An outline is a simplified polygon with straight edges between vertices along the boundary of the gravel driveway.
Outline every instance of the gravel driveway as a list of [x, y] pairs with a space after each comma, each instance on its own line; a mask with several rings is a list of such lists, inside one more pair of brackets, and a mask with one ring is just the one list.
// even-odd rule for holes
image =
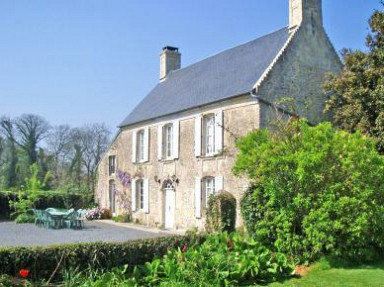
[[89, 221], [85, 222], [85, 228], [80, 230], [66, 229], [47, 229], [38, 227], [33, 224], [16, 224], [13, 222], [6, 221], [4, 222], [0, 222], [0, 247], [19, 246], [36, 246], [66, 243], [91, 242], [101, 241], [108, 242], [119, 242], [138, 239], [158, 237], [168, 235], [163, 233], [140, 230], [136, 228], [124, 227], [100, 221]]

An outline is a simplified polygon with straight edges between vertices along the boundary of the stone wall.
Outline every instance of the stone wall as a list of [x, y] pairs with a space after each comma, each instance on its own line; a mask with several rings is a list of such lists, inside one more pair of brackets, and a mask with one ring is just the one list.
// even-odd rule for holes
[[[223, 176], [224, 182], [224, 190], [231, 192], [239, 203], [242, 193], [248, 186], [248, 181], [244, 178], [237, 178], [232, 174], [231, 169], [236, 159], [237, 150], [235, 144], [236, 138], [245, 134], [259, 127], [259, 103], [248, 95], [236, 99], [209, 106], [178, 115], [180, 122], [180, 136], [179, 159], [167, 161], [158, 161], [157, 156], [157, 125], [177, 119], [173, 117], [161, 121], [153, 121], [144, 125], [149, 127], [150, 149], [149, 162], [141, 164], [132, 163], [132, 130], [138, 127], [127, 128], [122, 130], [99, 165], [98, 183], [96, 197], [102, 207], [109, 207], [109, 191], [108, 186], [110, 180], [115, 180], [118, 190], [124, 190], [116, 177], [108, 175], [108, 156], [116, 154], [117, 168], [133, 175], [141, 171], [144, 178], [149, 178], [149, 193], [150, 211], [147, 215], [141, 211], [133, 212], [133, 219], [145, 225], [161, 227], [164, 223], [164, 202], [165, 198], [161, 183], [155, 182], [155, 177], [162, 181], [174, 175], [179, 179], [176, 189], [175, 229], [188, 229], [196, 226], [200, 228], [204, 227], [204, 219], [196, 219], [194, 212], [195, 200], [194, 193], [195, 177], [216, 176]], [[223, 110], [224, 135], [223, 139], [224, 145], [224, 152], [220, 156], [196, 158], [194, 152], [194, 127], [195, 115], [199, 113], [210, 113], [219, 110]], [[128, 187], [123, 191], [130, 197], [132, 187]], [[242, 225], [239, 207], [237, 225]], [[125, 212], [120, 207], [118, 213]]]
[[[310, 122], [315, 123], [324, 120], [323, 109], [326, 96], [322, 89], [322, 85], [325, 80], [328, 73], [337, 73], [341, 71], [342, 65], [340, 60], [322, 26], [309, 22], [304, 22], [295, 34], [293, 39], [282, 56], [275, 65], [264, 82], [263, 81], [256, 95], [270, 103], [276, 103], [280, 98], [289, 97], [295, 99], [294, 105], [295, 105], [299, 114], [307, 118]], [[261, 128], [265, 128], [268, 126], [270, 113], [266, 114], [261, 113]]]

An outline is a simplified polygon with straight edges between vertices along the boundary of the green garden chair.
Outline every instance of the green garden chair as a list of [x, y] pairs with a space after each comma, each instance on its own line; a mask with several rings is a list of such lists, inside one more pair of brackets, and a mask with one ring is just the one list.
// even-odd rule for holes
[[74, 228], [76, 227], [77, 213], [76, 211], [72, 211], [64, 217], [63, 221], [64, 225], [64, 227], [69, 228]]

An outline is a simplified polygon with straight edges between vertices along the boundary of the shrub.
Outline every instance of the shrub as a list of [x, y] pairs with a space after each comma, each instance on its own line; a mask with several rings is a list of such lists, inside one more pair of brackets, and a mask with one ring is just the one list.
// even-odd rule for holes
[[294, 267], [283, 254], [272, 252], [260, 244], [249, 237], [243, 237], [235, 234], [222, 233], [208, 236], [203, 244], [184, 245], [182, 248], [170, 250], [162, 259], [156, 259], [141, 266], [137, 266], [133, 272], [133, 276], [127, 281], [134, 286], [159, 286], [242, 286], [253, 283], [267, 283], [288, 277], [291, 273]]
[[71, 270], [81, 270], [88, 269], [92, 271], [101, 270], [105, 271], [117, 266], [122, 266], [126, 264], [132, 268], [136, 265], [150, 261], [155, 257], [162, 257], [169, 249], [181, 247], [185, 244], [192, 244], [193, 240], [203, 241], [201, 237], [194, 237], [171, 236], [167, 237], [132, 241], [120, 243], [107, 243], [103, 242], [60, 245], [55, 245], [47, 247], [32, 247], [28, 248], [24, 247], [0, 248], [0, 274], [16, 275], [23, 268], [30, 270], [30, 275], [33, 280], [48, 279], [58, 265], [58, 272], [56, 277], [56, 281], [61, 281], [66, 271]]
[[85, 212], [85, 216], [87, 220], [91, 220], [106, 219], [110, 219], [112, 218], [112, 214], [110, 210], [105, 208], [100, 208], [96, 207], [91, 209], [90, 209]]
[[[89, 205], [92, 199], [88, 193], [78, 193], [59, 191], [38, 191], [32, 205], [37, 209], [41, 209], [43, 210], [49, 207], [62, 208], [68, 209], [72, 208], [76, 209], [83, 208]], [[11, 213], [15, 211], [10, 207], [9, 202], [11, 199], [14, 203], [18, 202], [18, 193], [5, 191], [0, 191], [0, 218], [5, 219], [9, 219]], [[25, 194], [20, 193], [24, 198]]]
[[264, 244], [287, 254], [300, 257], [302, 261], [314, 259], [324, 252], [345, 258], [367, 260], [383, 252], [384, 240], [384, 159], [375, 150], [375, 142], [358, 133], [350, 134], [346, 132], [333, 130], [329, 123], [323, 123], [315, 127], [310, 127], [304, 121], [290, 122], [284, 133], [277, 135], [264, 130], [255, 132], [238, 141], [238, 146], [240, 150], [234, 170], [235, 174], [246, 174], [253, 183], [252, 192], [246, 193], [241, 205], [247, 228]]
[[223, 191], [218, 194], [210, 197], [208, 201], [208, 205], [206, 217], [206, 231], [210, 233], [213, 232], [232, 232], [235, 230], [236, 218], [236, 200], [233, 195], [225, 191]]
[[112, 218], [115, 222], [127, 223], [132, 221], [132, 219], [130, 215], [128, 214], [120, 214], [122, 215], [118, 215]]

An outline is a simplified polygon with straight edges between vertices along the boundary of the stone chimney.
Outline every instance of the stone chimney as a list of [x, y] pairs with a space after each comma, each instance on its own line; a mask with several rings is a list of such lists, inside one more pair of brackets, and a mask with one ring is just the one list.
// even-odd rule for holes
[[180, 69], [181, 65], [181, 55], [176, 47], [175, 47], [168, 46], [164, 47], [160, 55], [160, 81], [161, 81], [165, 80], [167, 76], [171, 71]]
[[289, 27], [290, 31], [291, 31], [303, 23], [304, 24], [310, 24], [313, 26], [323, 26], [322, 9], [322, 0], [289, 0]]

